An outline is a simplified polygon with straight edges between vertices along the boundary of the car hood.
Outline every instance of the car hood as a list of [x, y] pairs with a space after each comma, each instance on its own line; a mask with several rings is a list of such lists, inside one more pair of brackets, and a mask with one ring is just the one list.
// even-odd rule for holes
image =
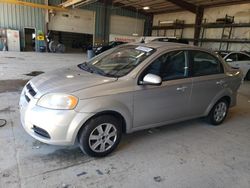
[[31, 82], [37, 92], [36, 98], [38, 98], [42, 95], [46, 93], [57, 93], [55, 92], [64, 93], [72, 93], [81, 90], [99, 85], [105, 84], [116, 81], [118, 79], [116, 78], [105, 77], [97, 74], [91, 73], [88, 72], [81, 69], [76, 66], [71, 66], [73, 67], [69, 67], [56, 70], [45, 73], [38, 76], [32, 79]]

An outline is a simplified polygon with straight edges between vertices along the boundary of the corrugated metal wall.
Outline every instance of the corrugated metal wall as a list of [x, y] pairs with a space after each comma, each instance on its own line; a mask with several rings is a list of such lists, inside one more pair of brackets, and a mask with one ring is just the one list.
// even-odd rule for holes
[[[24, 27], [31, 28], [35, 28], [36, 32], [45, 30], [45, 10], [42, 9], [23, 6], [4, 3], [0, 3], [0, 28], [16, 29], [20, 31], [21, 43], [21, 48], [24, 48]], [[97, 2], [83, 7], [81, 8], [85, 9], [92, 10], [96, 12], [95, 17], [95, 38], [99, 38], [103, 39], [104, 37], [108, 38], [109, 32], [109, 26], [110, 20], [105, 22], [103, 18], [105, 9], [104, 8], [104, 3]], [[126, 9], [109, 6], [107, 10], [107, 14], [112, 15], [117, 15], [130, 17], [143, 19], [147, 19], [147, 17], [138, 13]], [[49, 3], [51, 5], [55, 5], [60, 4], [63, 0], [50, 0]], [[24, 1], [42, 4], [44, 3], [44, 0], [26, 0]], [[106, 33], [103, 28], [106, 23]], [[104, 32], [107, 35], [108, 36], [104, 36]], [[147, 30], [146, 26], [144, 30]], [[1, 50], [1, 43], [0, 48]], [[38, 50], [38, 44], [37, 47]]]
[[[18, 30], [20, 31], [21, 43], [21, 48], [24, 48], [24, 29], [25, 27], [30, 28], [35, 28], [37, 33], [39, 30], [44, 32], [45, 22], [45, 14], [43, 9], [17, 5], [4, 3], [0, 3], [0, 28], [13, 29]], [[30, 2], [42, 4], [44, 3], [44, 0], [27, 0], [25, 1]]]
[[104, 24], [105, 24], [104, 21], [104, 16], [103, 18], [104, 12], [104, 7], [102, 3], [97, 2], [83, 7], [81, 8], [84, 9], [91, 10], [96, 12], [95, 17], [95, 37], [94, 35], [95, 41], [99, 41], [99, 38], [104, 38], [104, 30], [103, 32]]
[[141, 14], [134, 11], [129, 10], [121, 8], [114, 7], [110, 7], [112, 14], [113, 15], [125, 16], [135, 18], [144, 19], [148, 18], [146, 16]]
[[64, 1], [62, 0], [49, 0], [49, 5], [55, 6], [60, 4]]
[[[105, 9], [104, 8], [104, 4], [99, 2], [98, 2], [82, 7], [82, 9], [86, 9], [95, 11], [96, 12], [95, 17], [96, 15], [95, 22], [95, 37], [97, 42], [102, 42], [97, 39], [106, 37], [108, 40], [109, 36], [109, 32], [110, 26], [109, 28], [110, 20], [105, 23], [104, 20], [104, 13]], [[136, 12], [121, 8], [114, 7], [112, 6], [108, 6], [108, 9], [107, 14], [111, 15], [115, 15], [131, 17], [133, 18], [144, 19], [146, 20], [147, 18], [146, 16]], [[104, 24], [106, 24], [107, 29], [108, 27], [106, 34], [108, 36], [104, 36], [104, 30], [103, 32]], [[147, 28], [144, 29], [147, 30]]]
[[[105, 8], [103, 3], [97, 2], [95, 3], [94, 3], [81, 7], [83, 9], [91, 10], [96, 12], [95, 17], [95, 35], [94, 37], [97, 42], [103, 42], [98, 40], [100, 39], [104, 39], [104, 38], [108, 39], [109, 37], [109, 32], [110, 26], [109, 28], [110, 20], [105, 22], [104, 20], [104, 16]], [[116, 15], [129, 17], [143, 19], [148, 19], [148, 17], [134, 11], [128, 10], [123, 8], [119, 8], [111, 6], [108, 6], [108, 9], [107, 14], [112, 15]], [[50, 0], [49, 3], [51, 5], [57, 5], [61, 3], [63, 1], [61, 0]], [[149, 26], [147, 22], [145, 20], [145, 23], [144, 30], [147, 31], [143, 33], [146, 34]], [[107, 28], [106, 31], [106, 36], [104, 36], [104, 25], [105, 23]]]

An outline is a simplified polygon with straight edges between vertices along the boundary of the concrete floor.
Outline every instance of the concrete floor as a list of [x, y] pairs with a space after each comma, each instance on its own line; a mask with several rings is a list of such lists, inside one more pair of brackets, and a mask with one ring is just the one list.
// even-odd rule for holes
[[24, 83], [32, 77], [24, 75], [32, 71], [45, 71], [71, 64], [78, 64], [87, 57], [80, 54], [56, 54], [0, 52], [0, 117], [7, 120], [6, 126], [0, 128], [0, 188], [19, 187], [27, 188], [42, 187], [77, 187], [124, 188], [140, 187], [209, 188], [237, 188], [250, 188], [250, 82], [246, 82], [240, 87], [238, 98], [238, 105], [231, 109], [227, 118], [223, 125], [217, 127], [211, 126], [202, 119], [198, 119], [154, 129], [142, 131], [128, 135], [124, 135], [121, 143], [118, 148], [112, 155], [101, 159], [91, 158], [82, 154], [77, 147], [62, 147], [46, 145], [35, 140], [25, 133], [20, 124], [18, 108], [18, 103], [20, 91]]

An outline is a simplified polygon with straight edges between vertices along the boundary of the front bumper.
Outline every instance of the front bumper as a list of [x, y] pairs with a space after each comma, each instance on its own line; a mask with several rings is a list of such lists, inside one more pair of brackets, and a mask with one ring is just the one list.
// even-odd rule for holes
[[[27, 89], [24, 88], [21, 94], [20, 99], [19, 105], [20, 109], [20, 116], [21, 122], [23, 127], [29, 135], [40, 141], [48, 144], [57, 145], [74, 145], [76, 138], [78, 132], [81, 127], [93, 114], [87, 113], [80, 113], [73, 110], [56, 110], [44, 108], [36, 105], [38, 99], [37, 99], [27, 94]], [[44, 136], [44, 134], [40, 134], [36, 129], [43, 130], [41, 131], [47, 132], [49, 136]], [[28, 95], [28, 99], [31, 99], [27, 101], [27, 95]]]

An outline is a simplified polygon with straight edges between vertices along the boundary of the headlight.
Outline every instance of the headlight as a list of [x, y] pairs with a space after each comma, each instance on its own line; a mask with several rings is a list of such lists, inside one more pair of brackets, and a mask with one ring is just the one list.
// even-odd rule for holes
[[72, 95], [56, 93], [51, 93], [49, 94], [44, 95], [38, 100], [37, 105], [39, 106], [51, 109], [64, 110], [68, 109], [69, 110], [74, 109], [76, 106], [78, 102], [78, 98]]

